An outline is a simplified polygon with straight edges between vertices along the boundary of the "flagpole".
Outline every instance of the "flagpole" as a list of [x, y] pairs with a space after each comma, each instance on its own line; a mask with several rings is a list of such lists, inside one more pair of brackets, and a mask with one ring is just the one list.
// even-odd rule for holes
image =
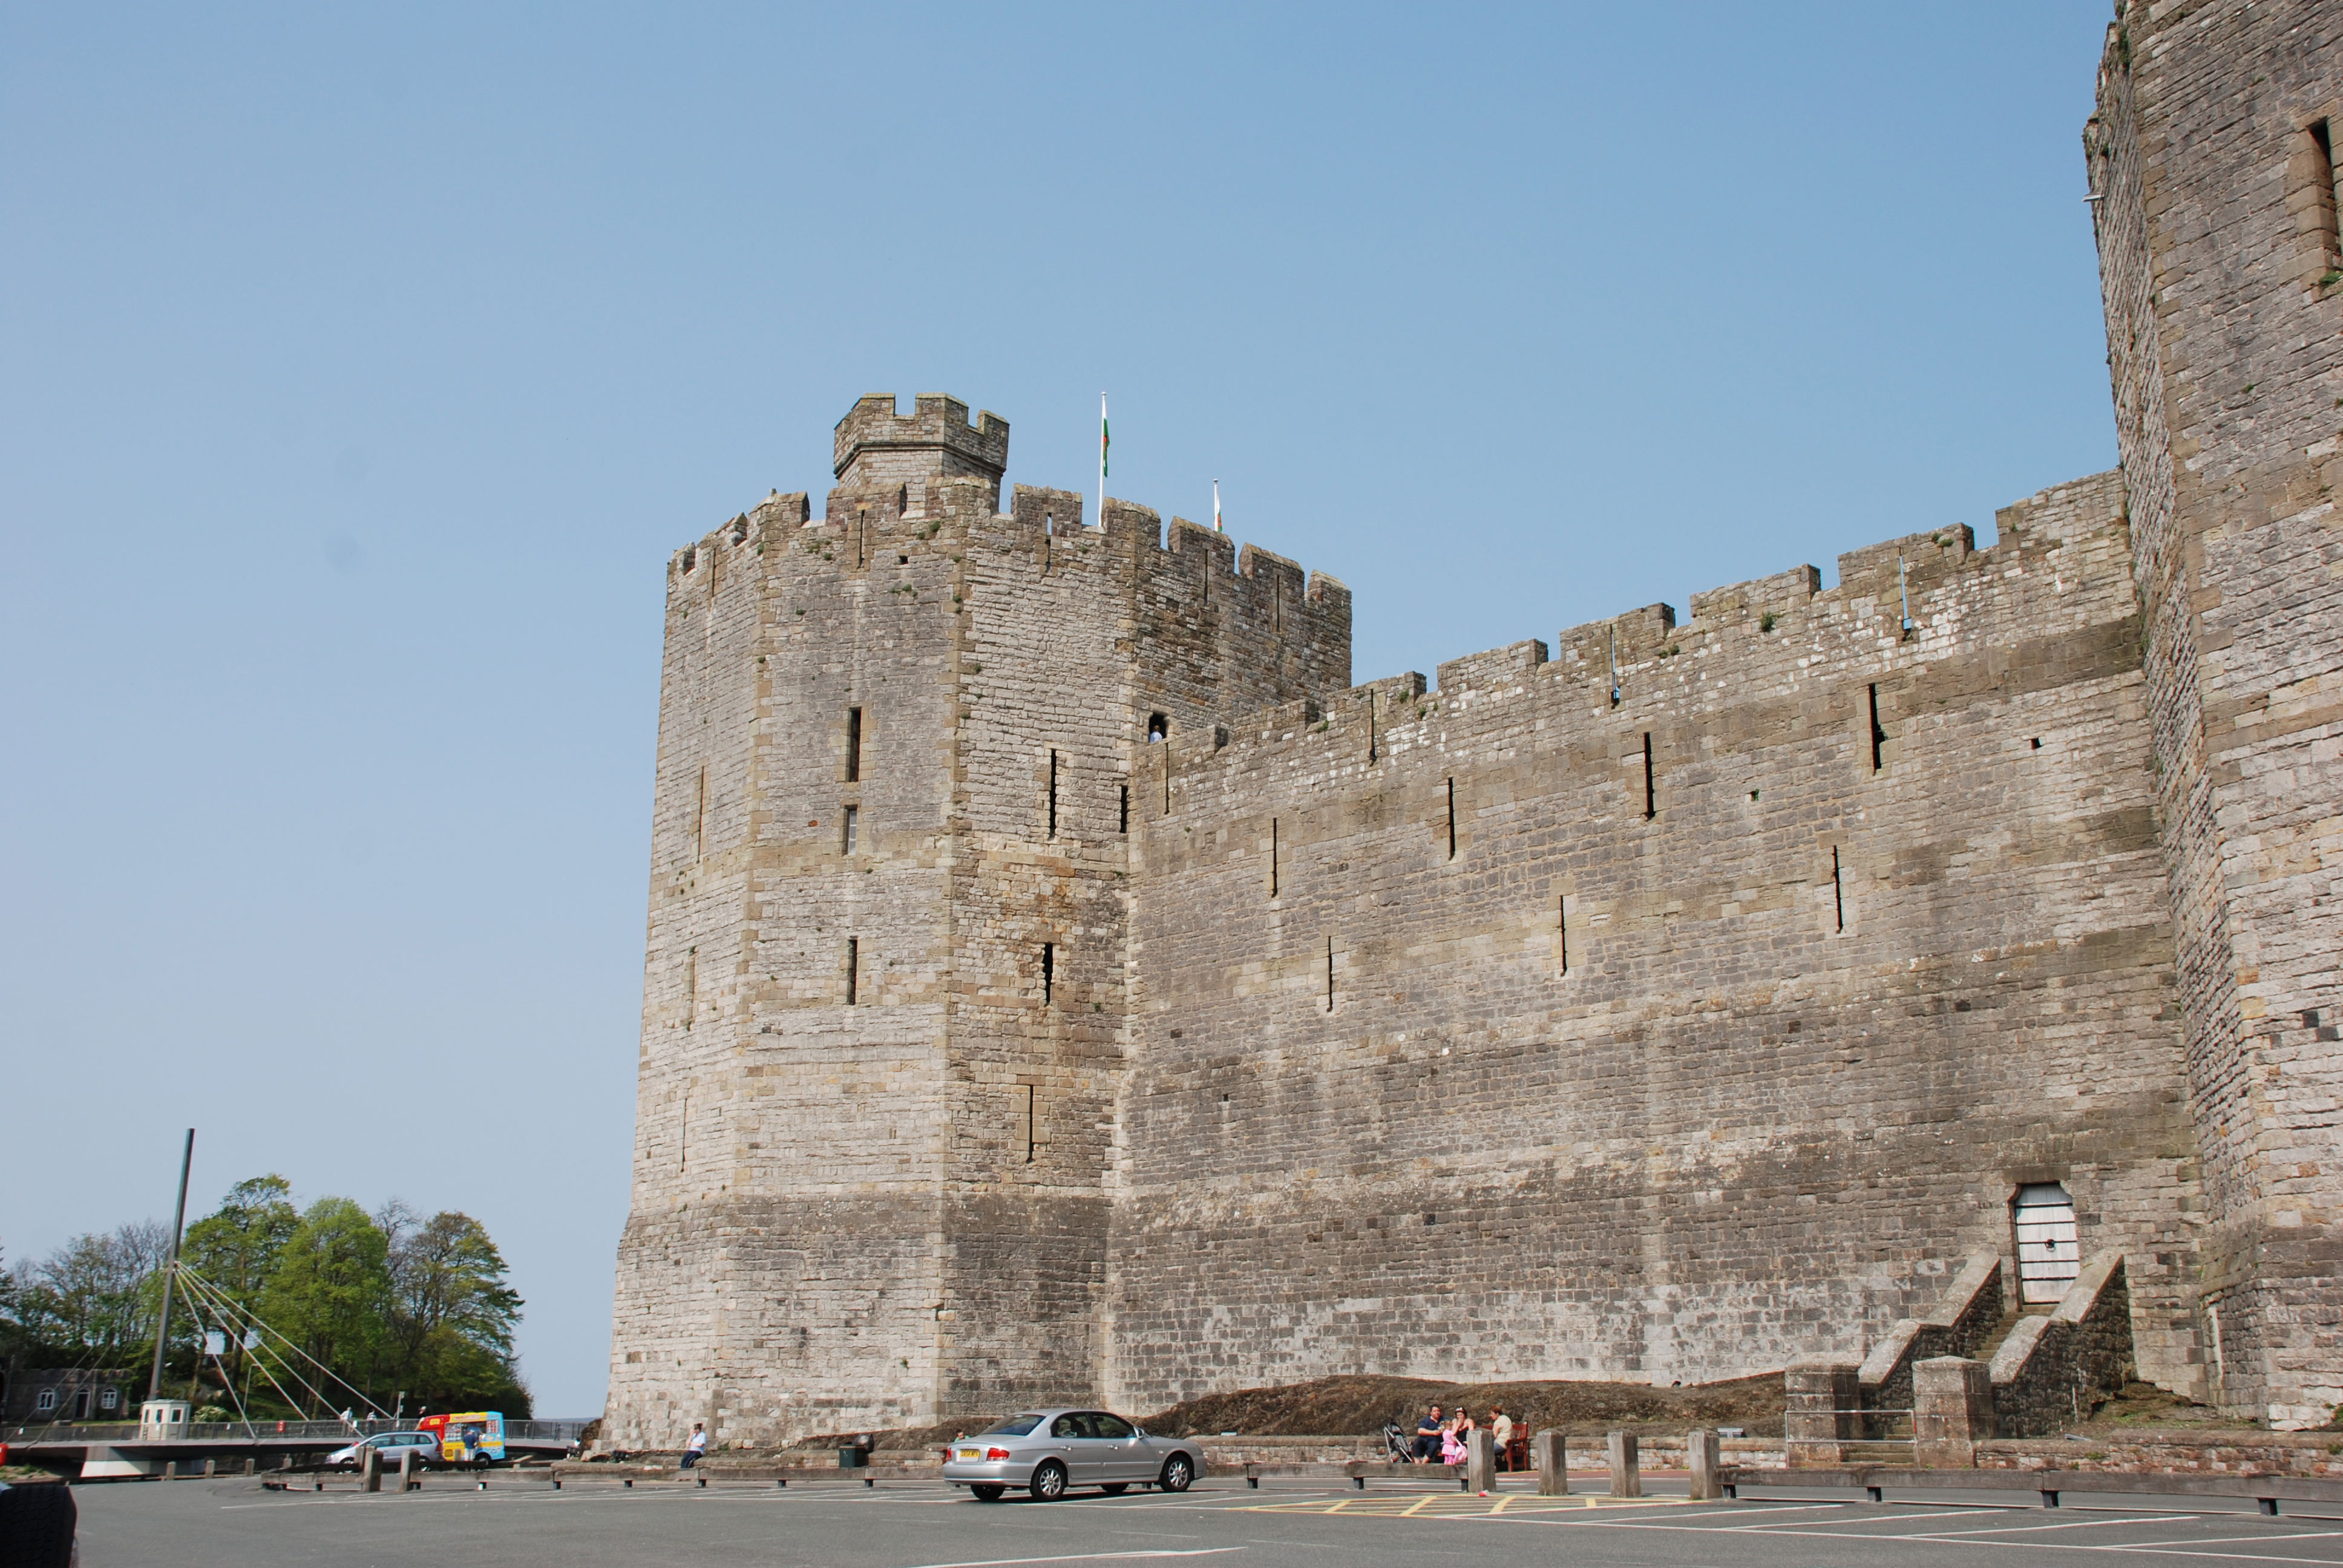
[[1098, 503], [1098, 526], [1103, 530], [1104, 519], [1103, 510], [1108, 467], [1108, 416], [1106, 394], [1102, 389], [1101, 397], [1101, 438], [1100, 450]]
[[1222, 531], [1222, 508], [1219, 487], [1219, 482], [1216, 477], [1212, 482], [1213, 493], [1213, 526], [1216, 532]]

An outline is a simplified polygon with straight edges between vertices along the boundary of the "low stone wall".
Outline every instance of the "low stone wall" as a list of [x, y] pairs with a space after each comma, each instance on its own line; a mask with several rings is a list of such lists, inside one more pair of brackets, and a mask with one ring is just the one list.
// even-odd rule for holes
[[1995, 1353], [1990, 1366], [1997, 1431], [2006, 1437], [2037, 1436], [2086, 1420], [2099, 1393], [2112, 1393], [2135, 1377], [2130, 1304], [2122, 1253], [2109, 1251], [2088, 1261], [2051, 1314], [2023, 1321]]
[[1861, 1403], [1865, 1410], [1907, 1410], [1914, 1407], [1913, 1366], [1919, 1361], [1942, 1357], [1968, 1357], [1982, 1345], [1998, 1322], [2004, 1309], [2001, 1258], [1994, 1252], [1973, 1253], [1933, 1311], [1923, 1318], [1901, 1320], [1865, 1358], [1856, 1375]]
[[1975, 1460], [1978, 1468], [2013, 1470], [2068, 1470], [2084, 1472], [2187, 1475], [2278, 1475], [2313, 1478], [2343, 1478], [2343, 1433], [2282, 1433], [2257, 1431], [2186, 1432], [2146, 1431], [2112, 1437], [2087, 1437], [2083, 1440], [2005, 1440], [1977, 1444]]

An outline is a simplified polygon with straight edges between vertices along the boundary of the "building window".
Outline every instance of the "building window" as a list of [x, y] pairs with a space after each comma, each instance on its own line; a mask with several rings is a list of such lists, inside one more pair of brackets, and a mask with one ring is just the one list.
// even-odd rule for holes
[[863, 710], [860, 707], [849, 708], [847, 719], [845, 779], [849, 782], [860, 781], [861, 763]]
[[118, 1390], [109, 1387], [101, 1391], [99, 1400], [100, 1409], [106, 1411], [113, 1411], [118, 1408], [120, 1397]]
[[2337, 280], [2335, 275], [2343, 265], [2343, 233], [2338, 233], [2338, 206], [2332, 120], [2321, 117], [2306, 127], [2308, 157], [2308, 206], [2298, 209], [2313, 229], [2318, 244], [2319, 284], [2324, 286]]
[[1168, 718], [1161, 713], [1151, 713], [1148, 719], [1147, 739], [1150, 743], [1164, 741], [1168, 739]]
[[846, 942], [845, 963], [845, 1003], [850, 1006], [859, 1005], [859, 938], [850, 937]]
[[2057, 1182], [2020, 1186], [2013, 1207], [2021, 1305], [2058, 1302], [2079, 1274], [2079, 1241], [2075, 1210], [2069, 1193]]
[[53, 1412], [58, 1406], [58, 1392], [53, 1388], [44, 1388], [39, 1391], [35, 1398], [35, 1411], [42, 1413]]
[[851, 855], [857, 852], [859, 827], [859, 808], [852, 805], [843, 807], [842, 819], [842, 853]]
[[1042, 985], [1043, 1000], [1046, 1005], [1053, 1000], [1055, 958], [1055, 943], [1045, 943], [1041, 945], [1041, 971]]

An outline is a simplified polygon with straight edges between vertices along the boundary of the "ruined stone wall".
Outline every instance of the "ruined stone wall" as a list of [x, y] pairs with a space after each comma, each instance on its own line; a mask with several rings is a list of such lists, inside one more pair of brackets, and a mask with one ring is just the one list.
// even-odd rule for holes
[[2195, 1106], [2211, 1211], [2201, 1307], [2216, 1395], [2226, 1408], [2285, 1424], [2319, 1422], [2343, 1396], [2343, 1179], [2333, 1110], [2343, 1092], [2336, 955], [2343, 935], [2329, 869], [2343, 851], [2343, 779], [2335, 692], [2343, 650], [2343, 546], [2332, 498], [2343, 413], [2343, 248], [2337, 240], [2331, 155], [2313, 128], [2343, 129], [2343, 18], [2316, 0], [2127, 4], [2109, 37], [2086, 146], [2092, 172], [2120, 449], [2131, 494], [2159, 787]]
[[[2186, 1380], [2185, 1222], [2196, 1189], [2152, 808], [2149, 732], [2119, 479], [2108, 474], [2049, 491], [2002, 514], [2000, 544], [1976, 552], [1960, 529], [1848, 554], [1829, 593], [1810, 568], [1699, 597], [1686, 626], [1664, 607], [1561, 635], [1446, 665], [1434, 695], [1413, 677], [1233, 719], [1231, 745], [1173, 738], [1172, 810], [1146, 822], [1134, 869], [1132, 1060], [1121, 1111], [1108, 1392], [1141, 1409], [1215, 1389], [1342, 1373], [1700, 1380], [1842, 1352], [1929, 1304], [1968, 1252], [2013, 1251], [2008, 1204], [2018, 1182], [2059, 1179], [2076, 1197], [2088, 1249], [2119, 1245], [2132, 1260], [2143, 1372]], [[1916, 626], [1903, 633], [1899, 555]]]

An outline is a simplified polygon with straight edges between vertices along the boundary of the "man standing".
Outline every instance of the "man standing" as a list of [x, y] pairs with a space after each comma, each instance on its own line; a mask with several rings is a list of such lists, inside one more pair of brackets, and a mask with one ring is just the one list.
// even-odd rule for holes
[[1442, 1407], [1433, 1403], [1417, 1426], [1413, 1447], [1413, 1455], [1416, 1462], [1430, 1462], [1439, 1456], [1443, 1434]]
[[681, 1468], [690, 1469], [703, 1457], [708, 1441], [703, 1423], [695, 1422], [686, 1445], [681, 1461]]

